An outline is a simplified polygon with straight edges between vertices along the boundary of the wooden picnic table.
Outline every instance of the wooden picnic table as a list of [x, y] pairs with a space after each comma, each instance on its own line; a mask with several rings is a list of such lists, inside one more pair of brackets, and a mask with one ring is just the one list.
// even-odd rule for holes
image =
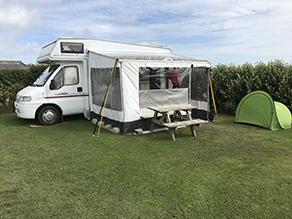
[[[194, 125], [199, 125], [203, 123], [207, 123], [208, 121], [200, 119], [192, 119], [191, 115], [191, 111], [192, 109], [196, 109], [196, 107], [189, 105], [182, 104], [180, 105], [158, 106], [154, 106], [148, 107], [147, 108], [154, 111], [154, 114], [151, 120], [152, 122], [150, 127], [150, 131], [152, 132], [154, 128], [155, 124], [156, 124], [167, 127], [174, 142], [175, 140], [174, 132], [177, 127], [184, 126], [186, 127], [189, 126], [193, 136], [196, 137], [196, 133], [194, 127]], [[182, 111], [186, 112], [186, 118], [181, 114], [181, 110]], [[161, 114], [162, 115], [160, 118], [157, 116]]]

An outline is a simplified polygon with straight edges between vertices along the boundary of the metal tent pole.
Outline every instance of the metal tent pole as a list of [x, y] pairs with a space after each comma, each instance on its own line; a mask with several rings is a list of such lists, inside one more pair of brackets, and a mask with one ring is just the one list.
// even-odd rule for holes
[[[105, 107], [109, 91], [113, 75], [115, 71], [116, 66], [118, 61], [118, 60], [116, 57], [114, 64], [110, 77], [110, 79], [107, 89], [104, 99], [103, 103], [103, 107], [101, 109], [99, 114], [101, 114], [101, 117], [99, 126], [98, 130], [97, 137], [99, 137], [100, 130], [103, 117]], [[95, 134], [97, 128], [98, 122], [96, 122], [95, 127], [93, 132], [93, 136], [94, 138]], [[101, 112], [102, 110], [102, 114]]]
[[209, 74], [209, 79], [211, 91], [213, 103], [216, 116], [217, 119], [218, 117], [217, 111], [216, 107], [214, 95], [212, 86], [211, 77]]

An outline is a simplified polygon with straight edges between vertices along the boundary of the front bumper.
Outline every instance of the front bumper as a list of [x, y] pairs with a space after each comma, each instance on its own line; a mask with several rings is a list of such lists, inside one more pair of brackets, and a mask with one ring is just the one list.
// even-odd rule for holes
[[35, 105], [23, 103], [15, 101], [14, 103], [15, 111], [16, 115], [17, 113], [17, 117], [25, 119], [35, 119], [36, 110], [38, 109], [39, 105]]

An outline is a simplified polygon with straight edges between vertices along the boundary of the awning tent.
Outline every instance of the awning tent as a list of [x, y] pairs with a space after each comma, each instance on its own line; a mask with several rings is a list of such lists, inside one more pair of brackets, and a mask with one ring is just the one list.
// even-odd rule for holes
[[[209, 111], [209, 92], [209, 83], [208, 79], [210, 66], [210, 62], [197, 60], [171, 54], [147, 53], [117, 53], [108, 52], [100, 53], [93, 51], [89, 51], [89, 77], [90, 119], [98, 118], [99, 114], [107, 87], [110, 73], [117, 57], [118, 61], [104, 112], [104, 122], [120, 128], [122, 134], [132, 134], [136, 128], [149, 129], [150, 125], [142, 116], [153, 115], [153, 111], [146, 108], [149, 106], [155, 106], [179, 104], [185, 104], [197, 106], [197, 111], [193, 113], [193, 117], [200, 113], [205, 113], [207, 120]], [[170, 68], [177, 68], [181, 71], [179, 75], [180, 87], [174, 89], [171, 78], [168, 77], [167, 72]]]
[[263, 127], [272, 130], [289, 129], [291, 126], [291, 113], [287, 107], [283, 104], [279, 102], [273, 100], [271, 96], [267, 93], [263, 91], [255, 91], [250, 93], [243, 98], [238, 105], [236, 111], [235, 122], [240, 123], [244, 123], [251, 124]]

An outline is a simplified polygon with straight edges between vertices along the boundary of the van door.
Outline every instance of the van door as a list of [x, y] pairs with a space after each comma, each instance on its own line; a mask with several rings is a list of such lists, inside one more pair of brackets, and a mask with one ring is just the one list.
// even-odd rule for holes
[[51, 82], [49, 87], [47, 99], [49, 103], [53, 103], [59, 106], [62, 110], [62, 114], [64, 115], [79, 114], [83, 112], [83, 96], [82, 79], [80, 70], [80, 66], [76, 65], [67, 65], [69, 66], [64, 66], [60, 69]]

